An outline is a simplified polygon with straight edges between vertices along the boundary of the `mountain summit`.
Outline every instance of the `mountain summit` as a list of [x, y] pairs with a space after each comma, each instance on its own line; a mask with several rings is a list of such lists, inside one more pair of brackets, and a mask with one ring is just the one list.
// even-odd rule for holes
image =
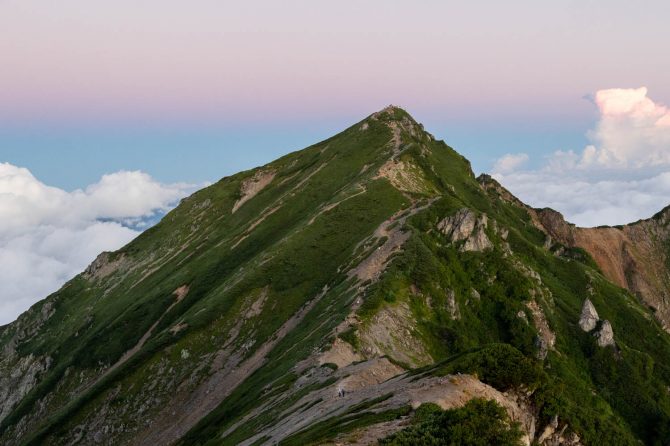
[[427, 132], [403, 109], [390, 105], [333, 137], [258, 168], [227, 177], [184, 200], [158, 224], [115, 253], [103, 253], [81, 274], [0, 331], [0, 443], [9, 445], [74, 444], [226, 444], [417, 444], [430, 436], [467, 445], [472, 438], [499, 444], [663, 444], [670, 436], [670, 339], [662, 324], [668, 325], [667, 217], [662, 216], [621, 228], [576, 229], [554, 211], [528, 208], [489, 176], [475, 177], [467, 160]]

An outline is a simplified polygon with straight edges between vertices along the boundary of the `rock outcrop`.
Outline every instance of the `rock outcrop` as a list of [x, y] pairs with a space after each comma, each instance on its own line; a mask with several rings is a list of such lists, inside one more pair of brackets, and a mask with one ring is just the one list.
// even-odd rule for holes
[[535, 342], [537, 349], [537, 355], [538, 359], [543, 360], [546, 358], [549, 351], [554, 349], [556, 341], [556, 336], [549, 326], [547, 319], [540, 305], [534, 300], [526, 303], [527, 308], [530, 310], [534, 326], [535, 326], [538, 332]]
[[[597, 327], [600, 320], [597, 311], [588, 297], [583, 304], [579, 321], [579, 325], [582, 330], [586, 332], [592, 332]], [[598, 346], [603, 347], [611, 346], [615, 345], [613, 329], [611, 323], [607, 320], [603, 320], [598, 330], [594, 334]]]
[[454, 242], [467, 239], [474, 231], [476, 223], [476, 215], [472, 210], [465, 208], [458, 210], [454, 215], [444, 218], [438, 225], [438, 229], [450, 238]]
[[604, 320], [601, 325], [601, 327], [595, 335], [596, 337], [598, 346], [603, 347], [611, 346], [615, 345], [614, 339], [614, 335], [612, 327], [608, 320]]
[[0, 421], [4, 419], [18, 403], [25, 396], [37, 385], [40, 374], [49, 368], [51, 361], [50, 357], [42, 358], [38, 358], [31, 354], [20, 359], [12, 365], [0, 363], [0, 405]]
[[583, 304], [579, 321], [579, 325], [582, 330], [586, 332], [590, 332], [596, 327], [599, 317], [597, 312], [591, 301], [587, 298]]
[[454, 290], [447, 290], [447, 308], [450, 315], [452, 319], [457, 320], [461, 318], [461, 315], [457, 300], [456, 299]]
[[486, 214], [482, 214], [478, 217], [473, 211], [467, 208], [461, 208], [454, 215], [447, 217], [438, 223], [438, 229], [449, 238], [453, 242], [466, 241], [459, 250], [464, 251], [482, 251], [493, 247], [492, 243], [487, 236], [485, 230], [488, 226], [488, 219]]
[[544, 446], [558, 446], [562, 445], [569, 446], [578, 446], [583, 444], [579, 436], [573, 431], [569, 430], [569, 426], [565, 424], [562, 426], [559, 425], [559, 417], [555, 414], [536, 440], [536, 444]]

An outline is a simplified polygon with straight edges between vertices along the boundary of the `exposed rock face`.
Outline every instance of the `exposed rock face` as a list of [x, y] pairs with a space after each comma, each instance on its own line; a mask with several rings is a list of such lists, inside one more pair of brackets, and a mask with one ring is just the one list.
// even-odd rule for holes
[[538, 439], [538, 443], [542, 443], [549, 439], [554, 433], [558, 427], [558, 418], [555, 414], [542, 432]]
[[561, 428], [559, 424], [559, 419], [555, 414], [539, 436], [536, 441], [538, 445], [547, 446], [560, 446], [558, 445], [575, 446], [582, 445], [581, 438], [575, 433], [568, 430], [568, 425], [564, 424]]
[[471, 235], [475, 228], [476, 222], [476, 215], [472, 210], [465, 208], [459, 210], [453, 215], [442, 220], [438, 225], [438, 229], [450, 238], [454, 242], [467, 239]]
[[481, 251], [492, 248], [493, 244], [488, 238], [485, 231], [488, 225], [488, 218], [484, 213], [478, 217], [471, 209], [464, 208], [457, 211], [455, 214], [444, 219], [438, 223], [438, 229], [454, 242], [466, 240], [461, 247], [461, 251]]
[[461, 318], [461, 315], [459, 307], [455, 297], [455, 294], [453, 290], [447, 290], [447, 308], [452, 319], [456, 320]]
[[51, 358], [37, 358], [31, 354], [18, 360], [18, 362], [10, 365], [0, 363], [0, 421], [7, 416], [18, 402], [34, 388], [38, 381], [38, 376], [50, 366], [51, 362]]
[[670, 278], [667, 273], [667, 259], [666, 244], [670, 237], [670, 231], [667, 226], [668, 216], [666, 212], [657, 217], [617, 228], [575, 228], [575, 245], [588, 251], [608, 279], [620, 286], [629, 290], [649, 306], [655, 309], [655, 314], [666, 330], [670, 329], [670, 301], [667, 296], [670, 295]]
[[486, 235], [482, 227], [478, 229], [473, 236], [469, 237], [461, 249], [464, 251], [482, 251], [493, 248], [493, 246], [491, 242]]
[[613, 346], [615, 344], [614, 339], [614, 335], [612, 327], [608, 320], [604, 320], [599, 331], [595, 335], [597, 339], [597, 344], [601, 347]]
[[104, 252], [99, 255], [96, 258], [86, 269], [83, 274], [88, 280], [103, 279], [115, 272], [123, 264], [124, 260], [123, 254], [115, 257], [111, 252]]
[[543, 360], [545, 359], [549, 351], [554, 349], [556, 339], [556, 335], [551, 329], [544, 313], [542, 309], [535, 300], [533, 300], [525, 304], [531, 312], [533, 323], [538, 332], [538, 336], [535, 341], [538, 349], [537, 355], [538, 359]]
[[429, 194], [434, 192], [425, 177], [420, 168], [411, 163], [400, 160], [390, 159], [380, 168], [378, 176], [388, 179], [391, 184], [399, 190], [405, 192]]
[[599, 317], [597, 312], [591, 301], [587, 298], [584, 302], [581, 313], [579, 321], [579, 325], [582, 330], [586, 332], [590, 332], [596, 327]]
[[561, 213], [549, 208], [535, 210], [537, 220], [548, 235], [550, 240], [555, 240], [569, 246], [574, 246], [575, 242], [574, 232], [575, 226], [567, 222]]

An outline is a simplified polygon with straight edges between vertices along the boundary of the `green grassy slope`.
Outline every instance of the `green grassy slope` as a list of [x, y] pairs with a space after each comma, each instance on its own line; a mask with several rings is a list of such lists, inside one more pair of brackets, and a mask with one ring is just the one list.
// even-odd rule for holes
[[[37, 358], [49, 364], [0, 424], [1, 444], [66, 444], [78, 439], [84, 444], [101, 437], [119, 444], [145, 439], [168, 441], [160, 432], [172, 432], [170, 424], [183, 423], [183, 429], [173, 430], [183, 444], [238, 444], [277, 424], [295, 403], [334, 382], [328, 377], [299, 388], [305, 370], [295, 366], [329, 347], [346, 318], [354, 313], [357, 321], [342, 337], [367, 359], [365, 334], [384, 310], [408, 307], [414, 326], [412, 335], [435, 364], [414, 372], [419, 377], [459, 372], [474, 373], [496, 389], [533, 388], [532, 402], [543, 424], [557, 414], [587, 444], [661, 444], [670, 437], [670, 338], [633, 296], [605, 280], [586, 253], [545, 247], [545, 235], [535, 227], [525, 210], [483, 189], [465, 159], [441, 141], [435, 141], [401, 109], [391, 107], [331, 138], [262, 167], [226, 178], [186, 199], [159, 223], [124, 248], [105, 257], [101, 269], [82, 274], [0, 332], [0, 369], [14, 371], [25, 357]], [[438, 230], [438, 223], [464, 207], [489, 218], [485, 232], [493, 247], [480, 251], [466, 251]], [[349, 272], [386, 241], [369, 237], [390, 218], [408, 238], [371, 281], [360, 281]], [[348, 430], [405, 414], [406, 409], [380, 413], [358, 408], [345, 417], [314, 425], [299, 436], [319, 442]], [[587, 296], [613, 327], [617, 346], [603, 348], [577, 326], [582, 303]], [[181, 413], [171, 420], [167, 410], [188, 406], [214, 376], [219, 388], [200, 416], [188, 419]], [[266, 175], [270, 183], [233, 212], [247, 185]], [[247, 374], [223, 391], [231, 372], [249, 366]], [[539, 341], [548, 329], [555, 337], [553, 348], [545, 349]], [[403, 352], [386, 351], [391, 360], [404, 367]], [[188, 291], [177, 300], [174, 292], [185, 286]], [[398, 212], [412, 210], [406, 220], [397, 218]]]

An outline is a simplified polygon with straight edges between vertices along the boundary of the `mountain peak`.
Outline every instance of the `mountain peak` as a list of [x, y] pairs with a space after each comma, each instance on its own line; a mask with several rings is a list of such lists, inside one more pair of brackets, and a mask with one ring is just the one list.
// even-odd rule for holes
[[393, 113], [398, 111], [402, 112], [407, 113], [402, 107], [392, 104], [389, 104], [389, 105], [385, 107], [381, 110], [379, 112]]
[[423, 125], [417, 122], [407, 111], [400, 107], [392, 104], [372, 114], [363, 121], [362, 129], [366, 129], [371, 120], [384, 123], [393, 132], [395, 144], [399, 149], [403, 135], [419, 141], [435, 141], [434, 136], [425, 130]]
[[374, 119], [397, 120], [410, 119], [413, 123], [417, 123], [412, 116], [405, 110], [401, 107], [391, 104], [372, 114], [371, 117]]

